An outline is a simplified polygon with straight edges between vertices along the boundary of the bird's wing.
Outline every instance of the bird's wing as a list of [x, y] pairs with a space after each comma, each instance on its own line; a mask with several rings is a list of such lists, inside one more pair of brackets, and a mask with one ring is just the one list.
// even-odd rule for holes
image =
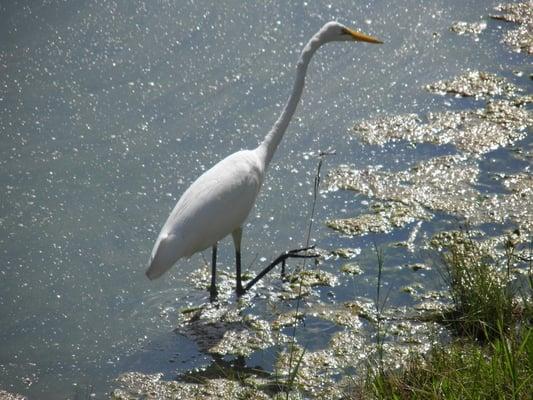
[[160, 233], [153, 250], [151, 264], [158, 259], [165, 260], [158, 264], [165, 264], [165, 270], [169, 269], [180, 257], [186, 257], [213, 245], [242, 225], [253, 207], [263, 179], [263, 171], [256, 155], [251, 151], [240, 151], [229, 156], [218, 163], [199, 177], [184, 193], [169, 216]]

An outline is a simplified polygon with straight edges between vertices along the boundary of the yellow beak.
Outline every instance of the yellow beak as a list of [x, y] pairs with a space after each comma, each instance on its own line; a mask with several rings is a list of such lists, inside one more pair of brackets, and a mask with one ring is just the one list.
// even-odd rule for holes
[[353, 40], [359, 41], [377, 44], [383, 44], [383, 42], [382, 41], [378, 39], [360, 32], [358, 32], [348, 28], [344, 28], [346, 29], [346, 33], [350, 35], [355, 39]]

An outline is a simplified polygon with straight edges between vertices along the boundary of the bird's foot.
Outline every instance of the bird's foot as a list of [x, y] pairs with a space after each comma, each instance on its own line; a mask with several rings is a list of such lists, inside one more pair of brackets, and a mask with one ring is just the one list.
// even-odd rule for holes
[[[284, 279], [286, 275], [286, 260], [289, 258], [318, 258], [320, 255], [317, 253], [308, 253], [309, 250], [313, 250], [315, 247], [314, 245], [312, 246], [290, 250], [286, 252], [281, 255], [281, 279]], [[300, 253], [306, 252], [304, 255]]]
[[211, 303], [216, 301], [218, 297], [218, 292], [216, 288], [211, 288], [210, 291], [210, 301]]
[[237, 281], [236, 290], [237, 297], [239, 297], [245, 294], [246, 290], [243, 288], [241, 283]]
[[285, 259], [288, 258], [316, 258], [320, 256], [318, 253], [304, 254], [300, 254], [303, 252], [307, 252], [310, 250], [315, 250], [315, 245], [307, 247], [290, 250], [282, 254], [281, 257], [285, 254]]
[[285, 267], [285, 263], [288, 258], [316, 258], [320, 255], [315, 253], [308, 254], [302, 252], [306, 252], [315, 248], [315, 246], [311, 246], [302, 248], [290, 250], [283, 253], [279, 256], [269, 265], [260, 272], [257, 276], [247, 283], [245, 287], [241, 289], [243, 293], [248, 290], [258, 281], [271, 270], [276, 266], [281, 263], [282, 265], [282, 274], [284, 274]]

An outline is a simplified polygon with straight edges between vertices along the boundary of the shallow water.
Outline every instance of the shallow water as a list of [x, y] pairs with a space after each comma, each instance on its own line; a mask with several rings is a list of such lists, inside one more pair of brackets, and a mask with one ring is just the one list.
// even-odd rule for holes
[[[210, 362], [189, 339], [173, 333], [179, 307], [199, 304], [208, 294], [191, 288], [186, 277], [203, 262], [201, 254], [181, 263], [162, 279], [151, 283], [143, 276], [151, 248], [164, 220], [180, 194], [195, 177], [219, 159], [238, 149], [254, 147], [273, 123], [291, 88], [294, 63], [303, 43], [327, 20], [336, 19], [386, 41], [382, 46], [331, 44], [321, 49], [312, 62], [302, 102], [275, 157], [258, 202], [245, 227], [243, 265], [258, 264], [304, 243], [317, 160], [311, 153], [331, 147], [337, 152], [325, 160], [324, 173], [343, 163], [355, 166], [380, 165], [389, 170], [402, 170], [428, 158], [457, 152], [452, 146], [412, 145], [399, 142], [380, 147], [364, 145], [349, 132], [357, 121], [382, 115], [456, 110], [484, 104], [482, 99], [454, 99], [427, 92], [424, 87], [441, 79], [450, 79], [470, 68], [495, 73], [531, 93], [530, 61], [525, 54], [511, 52], [500, 40], [511, 24], [486, 18], [498, 1], [446, 0], [427, 2], [419, 0], [350, 2], [346, 1], [285, 3], [272, 1], [260, 3], [189, 1], [93, 1], [3, 2], [0, 6], [0, 129], [2, 133], [0, 155], [0, 388], [41, 399], [82, 398], [93, 391], [99, 399], [113, 387], [110, 381], [123, 371], [164, 372], [167, 377]], [[313, 241], [322, 248], [358, 247], [364, 249], [358, 261], [365, 271], [361, 278], [344, 279], [333, 294], [337, 301], [373, 295], [376, 263], [371, 244], [407, 240], [414, 226], [356, 239], [341, 236], [324, 226], [325, 219], [349, 217], [367, 209], [352, 192], [325, 192], [319, 199]], [[505, 148], [481, 156], [481, 183], [494, 192], [502, 185], [486, 177], [493, 171], [520, 172], [528, 165]], [[417, 261], [408, 251], [390, 249], [387, 254], [386, 284], [399, 288], [425, 278], [409, 269], [394, 267]], [[484, 20], [488, 26], [476, 38], [449, 31], [455, 21], [474, 22]], [[424, 236], [451, 225], [448, 218], [439, 218], [423, 223]], [[233, 265], [231, 241], [219, 245], [221, 264]], [[406, 294], [399, 292], [390, 299], [397, 305], [409, 302]], [[517, 145], [531, 149], [528, 137]], [[320, 295], [330, 300], [326, 289]]]

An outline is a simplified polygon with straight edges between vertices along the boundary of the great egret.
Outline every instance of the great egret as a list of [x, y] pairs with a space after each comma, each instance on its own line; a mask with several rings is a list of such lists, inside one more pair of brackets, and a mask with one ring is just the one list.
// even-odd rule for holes
[[[146, 274], [149, 279], [156, 279], [168, 270], [182, 257], [187, 257], [212, 246], [211, 298], [216, 297], [216, 265], [217, 243], [231, 233], [235, 247], [236, 267], [236, 291], [239, 296], [251, 287], [250, 283], [243, 289], [241, 278], [241, 248], [242, 226], [254, 205], [268, 166], [284, 134], [295, 111], [304, 87], [306, 72], [310, 61], [316, 50], [325, 43], [336, 41], [355, 41], [373, 43], [382, 43], [380, 40], [348, 28], [337, 22], [328, 22], [312, 37], [302, 50], [296, 69], [296, 77], [292, 92], [280, 116], [259, 146], [252, 150], [242, 150], [230, 155], [205, 172], [184, 192], [166, 221], [155, 243], [151, 256], [150, 264]], [[263, 271], [253, 283], [267, 272]], [[291, 256], [288, 252], [284, 256]]]

